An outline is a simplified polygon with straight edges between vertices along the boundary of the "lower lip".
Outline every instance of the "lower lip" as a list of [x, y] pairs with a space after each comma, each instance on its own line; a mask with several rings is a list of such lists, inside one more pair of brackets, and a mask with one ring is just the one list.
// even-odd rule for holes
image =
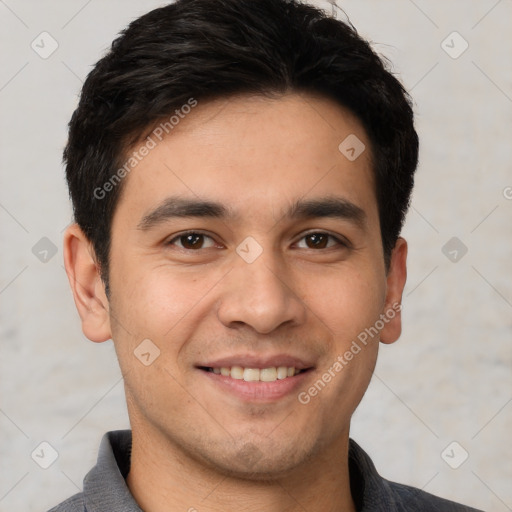
[[296, 393], [299, 388], [304, 385], [304, 381], [308, 376], [311, 370], [300, 373], [292, 377], [288, 377], [284, 379], [271, 382], [253, 381], [247, 382], [242, 379], [236, 379], [211, 372], [198, 370], [215, 384], [241, 399], [246, 401], [257, 402], [273, 402], [293, 393]]

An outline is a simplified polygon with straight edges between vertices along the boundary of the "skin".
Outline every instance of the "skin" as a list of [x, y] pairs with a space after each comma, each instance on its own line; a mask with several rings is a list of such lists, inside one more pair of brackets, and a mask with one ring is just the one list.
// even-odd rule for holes
[[[398, 238], [387, 273], [385, 268], [372, 169], [370, 143], [361, 123], [345, 109], [328, 99], [290, 93], [274, 99], [244, 96], [200, 104], [124, 178], [123, 191], [113, 219], [110, 276], [111, 294], [107, 300], [92, 247], [77, 225], [69, 227], [65, 236], [65, 264], [86, 337], [98, 343], [113, 338], [123, 376], [133, 436], [132, 462], [127, 484], [143, 510], [257, 511], [355, 511], [349, 485], [348, 450], [350, 419], [367, 388], [377, 359], [378, 342], [392, 343], [400, 336], [401, 322], [399, 311], [381, 330], [307, 405], [298, 401], [298, 393], [309, 389], [350, 347], [356, 337], [400, 301], [406, 278], [407, 242]], [[298, 356], [311, 366], [295, 390], [277, 399], [243, 398], [217, 385], [197, 364], [227, 356], [278, 354]], [[169, 218], [141, 230], [141, 221], [171, 196], [220, 202], [237, 214], [232, 218]], [[286, 218], [285, 213], [295, 200], [334, 197], [349, 201], [364, 211], [364, 221], [358, 225], [352, 218]], [[367, 148], [355, 161], [349, 161], [337, 148], [349, 134], [355, 134]], [[143, 339], [150, 339], [161, 351], [159, 357], [146, 367], [133, 353]], [[250, 264], [235, 249], [249, 236], [256, 240], [263, 252]], [[178, 234], [194, 229], [205, 235], [192, 249]], [[318, 247], [307, 234], [326, 233], [349, 243], [345, 246], [323, 236]]]

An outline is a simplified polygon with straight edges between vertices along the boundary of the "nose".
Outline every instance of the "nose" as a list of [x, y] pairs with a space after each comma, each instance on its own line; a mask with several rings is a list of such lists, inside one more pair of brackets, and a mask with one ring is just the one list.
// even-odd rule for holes
[[233, 268], [223, 281], [223, 290], [218, 311], [218, 318], [226, 327], [233, 328], [244, 325], [252, 327], [258, 333], [267, 334], [277, 329], [284, 324], [294, 326], [302, 324], [306, 317], [307, 309], [297, 290], [290, 273], [271, 251], [267, 249], [251, 264], [238, 257]]

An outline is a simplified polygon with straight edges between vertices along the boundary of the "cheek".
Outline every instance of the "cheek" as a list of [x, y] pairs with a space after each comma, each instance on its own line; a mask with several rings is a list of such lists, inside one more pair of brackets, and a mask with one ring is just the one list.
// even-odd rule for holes
[[355, 338], [362, 331], [375, 323], [379, 317], [385, 300], [386, 288], [385, 276], [376, 271], [374, 265], [368, 265], [367, 270], [361, 270], [361, 267], [355, 268], [348, 264], [325, 272], [321, 274], [296, 276], [302, 283], [301, 290], [303, 290], [301, 297], [306, 304], [329, 329], [337, 340], [346, 343]]
[[179, 272], [164, 265], [146, 270], [140, 265], [137, 269], [122, 272], [120, 265], [116, 276], [114, 272], [111, 279], [111, 312], [113, 337], [124, 353], [132, 352], [143, 339], [151, 339], [163, 353], [169, 356], [181, 349], [182, 341], [189, 338], [194, 328], [211, 309], [209, 292], [222, 275], [214, 273], [193, 274], [189, 272]]
[[[205, 294], [213, 285], [208, 277], [201, 278], [178, 274], [162, 267], [143, 270], [141, 266], [131, 272], [124, 271], [124, 280], [119, 266], [117, 275], [112, 280], [111, 312], [112, 332], [117, 355], [124, 377], [127, 398], [131, 403], [132, 410], [144, 410], [147, 416], [157, 416], [161, 413], [163, 422], [167, 414], [177, 414], [186, 406], [191, 397], [183, 391], [180, 353], [191, 337], [204, 312]], [[162, 403], [166, 403], [165, 411], [160, 411]]]
[[375, 264], [369, 265], [363, 272], [362, 267], [352, 268], [348, 265], [344, 268], [340, 268], [318, 281], [323, 285], [319, 287], [309, 286], [306, 300], [310, 308], [331, 333], [331, 346], [318, 371], [317, 378], [308, 389], [304, 389], [303, 403], [308, 402], [315, 414], [324, 418], [326, 425], [331, 425], [333, 436], [336, 432], [336, 428], [350, 417], [367, 389], [377, 359], [379, 339], [375, 326], [380, 317], [385, 298], [386, 283], [384, 275], [375, 270]]

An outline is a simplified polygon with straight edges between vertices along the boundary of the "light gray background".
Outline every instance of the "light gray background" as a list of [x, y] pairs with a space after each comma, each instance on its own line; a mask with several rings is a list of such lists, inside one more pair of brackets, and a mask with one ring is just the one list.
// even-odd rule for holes
[[[394, 63], [394, 69], [413, 96], [422, 148], [413, 202], [404, 233], [410, 244], [409, 275], [404, 298], [404, 329], [400, 342], [382, 348], [376, 374], [353, 422], [352, 435], [369, 452], [382, 476], [493, 512], [512, 510], [512, 465], [511, 461], [512, 403], [511, 349], [512, 276], [512, 169], [512, 1], [338, 0], [358, 30]], [[95, 345], [83, 337], [62, 264], [62, 231], [71, 219], [61, 163], [67, 123], [76, 104], [81, 82], [115, 36], [130, 20], [163, 3], [152, 1], [48, 0], [44, 1], [0, 0], [1, 51], [0, 84], [1, 231], [0, 298], [1, 304], [0, 511], [43, 511], [80, 489], [83, 476], [94, 463], [99, 440], [106, 430], [128, 427], [122, 383], [111, 342]], [[30, 454], [44, 440], [57, 450], [59, 457], [46, 471], [34, 462]], [[42, 31], [48, 31], [60, 46], [48, 59], [42, 59], [30, 46]], [[443, 450], [455, 440], [470, 456], [458, 469], [452, 469], [442, 457]], [[455, 30], [470, 46], [455, 60], [440, 45]], [[44, 236], [59, 249], [45, 264], [35, 256], [31, 249]], [[454, 263], [441, 250], [450, 238], [457, 237], [469, 250]], [[462, 50], [463, 40], [453, 35], [443, 44], [452, 55]], [[464, 454], [458, 446], [444, 458], [454, 464]]]

